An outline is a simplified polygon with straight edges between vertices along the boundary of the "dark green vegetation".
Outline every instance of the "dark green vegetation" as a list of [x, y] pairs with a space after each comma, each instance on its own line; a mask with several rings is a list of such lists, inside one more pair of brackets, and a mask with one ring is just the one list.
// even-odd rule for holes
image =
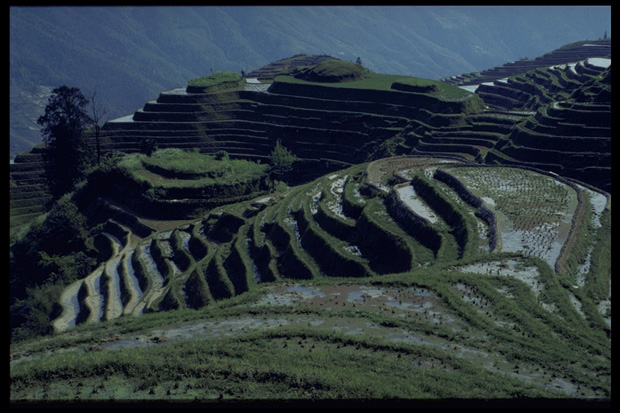
[[64, 86], [53, 90], [44, 114], [38, 120], [38, 124], [42, 126], [42, 133], [44, 137], [44, 142], [48, 147], [46, 163], [46, 173], [52, 194], [57, 198], [72, 190], [75, 184], [83, 179], [85, 170], [88, 166], [91, 153], [84, 135], [85, 129], [93, 124], [93, 119], [85, 112], [88, 101], [77, 88], [71, 88]]
[[[247, 75], [242, 85], [209, 81], [209, 92], [184, 88], [165, 92], [129, 117], [107, 123], [103, 129], [105, 161], [27, 233], [24, 229], [12, 249], [13, 329], [11, 380], [12, 400], [127, 399], [288, 399], [567, 398], [606, 400], [610, 397], [611, 324], [610, 303], [610, 236], [611, 200], [605, 180], [577, 181], [540, 161], [526, 169], [499, 156], [514, 139], [514, 131], [534, 123], [536, 116], [485, 107], [483, 97], [445, 83], [360, 71], [347, 62], [321, 59], [312, 66], [297, 55], [297, 64], [275, 71], [260, 84]], [[604, 119], [610, 69], [583, 62], [582, 85], [559, 102], [541, 103], [537, 111], [596, 107]], [[605, 158], [585, 158], [576, 169], [611, 171]], [[275, 167], [277, 158], [291, 160], [281, 171]], [[320, 82], [302, 78], [311, 73], [325, 75]], [[561, 171], [571, 170], [571, 162], [564, 162]]]
[[175, 148], [157, 150], [150, 156], [138, 153], [129, 155], [123, 158], [113, 168], [93, 172], [84, 191], [84, 202], [89, 202], [94, 197], [104, 197], [128, 207], [138, 214], [163, 219], [183, 219], [194, 216], [216, 206], [247, 200], [266, 192], [270, 184], [267, 174], [269, 166], [241, 159], [231, 159], [224, 150], [214, 155], [202, 154], [197, 151], [185, 151]]

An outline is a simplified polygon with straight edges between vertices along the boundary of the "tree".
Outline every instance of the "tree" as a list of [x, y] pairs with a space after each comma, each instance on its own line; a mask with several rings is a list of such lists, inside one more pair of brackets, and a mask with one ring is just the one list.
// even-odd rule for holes
[[281, 144], [280, 140], [278, 140], [274, 149], [271, 154], [271, 164], [270, 173], [272, 180], [277, 179], [282, 180], [286, 174], [292, 170], [292, 165], [298, 158], [294, 155], [286, 148]]
[[158, 150], [158, 146], [156, 142], [153, 138], [149, 137], [141, 139], [140, 148], [141, 153], [146, 154], [144, 155], [150, 156], [156, 151]]
[[96, 251], [89, 247], [86, 217], [82, 215], [68, 193], [59, 199], [53, 206], [42, 223], [34, 224], [26, 235], [11, 246], [9, 279], [10, 293], [10, 330], [13, 337], [32, 334], [46, 334], [51, 332], [51, 320], [57, 317], [60, 313], [57, 302], [63, 289], [72, 282], [85, 277], [94, 270], [96, 263]]
[[100, 165], [101, 161], [101, 140], [100, 131], [101, 127], [100, 124], [102, 121], [103, 117], [107, 114], [107, 110], [101, 105], [97, 104], [96, 97], [96, 92], [93, 92], [91, 96], [91, 101], [92, 125], [95, 137], [97, 161], [97, 165]]
[[79, 89], [66, 86], [62, 86], [53, 90], [46, 107], [44, 115], [40, 116], [37, 122], [42, 128], [43, 141], [48, 146], [47, 157], [47, 174], [52, 194], [57, 198], [73, 189], [74, 185], [83, 178], [86, 168], [90, 165], [92, 156], [85, 134], [85, 128], [93, 123], [93, 119], [86, 113], [85, 108], [89, 103]]

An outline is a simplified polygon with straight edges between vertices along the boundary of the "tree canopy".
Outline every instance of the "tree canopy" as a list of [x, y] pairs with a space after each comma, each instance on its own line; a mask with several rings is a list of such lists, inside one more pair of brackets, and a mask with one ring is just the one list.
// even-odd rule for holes
[[84, 133], [87, 126], [92, 124], [93, 120], [87, 113], [85, 109], [89, 102], [78, 88], [62, 86], [53, 90], [46, 107], [44, 115], [40, 116], [37, 122], [42, 126], [43, 141], [48, 145], [47, 168], [48, 176], [52, 193], [57, 197], [71, 190], [75, 184], [82, 178], [86, 168], [90, 163], [93, 154], [90, 150]]

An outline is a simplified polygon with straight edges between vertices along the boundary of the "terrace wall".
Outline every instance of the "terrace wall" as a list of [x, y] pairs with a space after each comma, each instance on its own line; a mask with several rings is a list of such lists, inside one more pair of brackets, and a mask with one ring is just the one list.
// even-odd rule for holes
[[269, 89], [269, 93], [286, 95], [311, 97], [339, 101], [346, 101], [375, 102], [400, 105], [415, 108], [423, 108], [435, 113], [460, 113], [464, 111], [465, 107], [464, 103], [444, 101], [424, 94], [403, 92], [392, 90], [388, 91], [371, 89], [357, 89], [342, 87], [333, 87], [310, 84], [291, 83], [283, 82], [274, 82]]

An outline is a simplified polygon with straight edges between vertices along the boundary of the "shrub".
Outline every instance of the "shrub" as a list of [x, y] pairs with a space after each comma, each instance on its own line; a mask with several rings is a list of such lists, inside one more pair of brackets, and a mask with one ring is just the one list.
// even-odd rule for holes
[[281, 144], [280, 139], [276, 143], [275, 147], [271, 154], [270, 161], [271, 159], [271, 172], [274, 177], [281, 180], [292, 170], [292, 165], [298, 158], [294, 155], [286, 148]]

